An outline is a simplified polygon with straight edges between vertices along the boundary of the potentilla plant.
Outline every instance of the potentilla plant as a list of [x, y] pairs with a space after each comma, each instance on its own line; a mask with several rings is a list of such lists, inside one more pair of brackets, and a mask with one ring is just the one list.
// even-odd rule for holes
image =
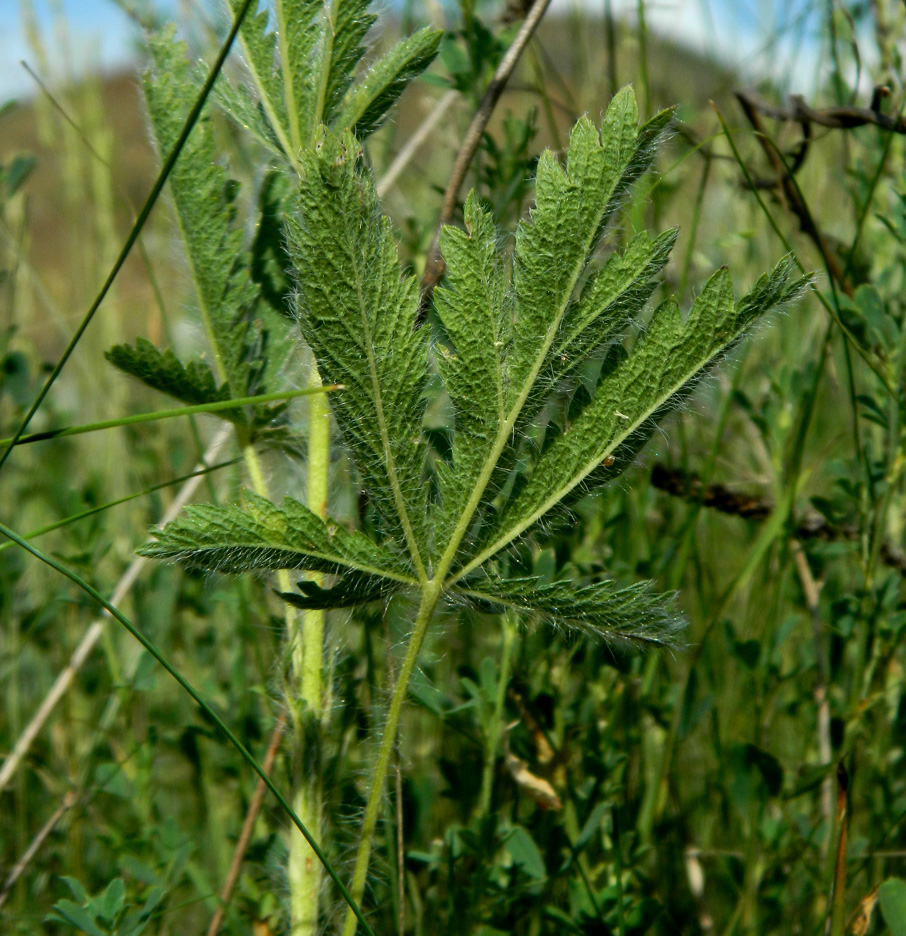
[[[626, 88], [611, 102], [600, 129], [583, 117], [572, 130], [564, 166], [548, 151], [538, 163], [534, 208], [517, 229], [513, 259], [508, 263], [490, 213], [472, 193], [464, 205], [465, 230], [447, 227], [440, 240], [447, 278], [434, 295], [434, 315], [420, 326], [418, 281], [402, 272], [389, 220], [382, 215], [360, 140], [349, 128], [318, 126], [312, 146], [294, 153], [292, 192], [284, 202], [286, 251], [294, 288], [293, 311], [324, 382], [344, 388], [330, 397], [330, 412], [363, 494], [357, 530], [289, 498], [280, 506], [250, 491], [237, 506], [192, 506], [142, 550], [142, 554], [220, 573], [318, 572], [323, 578], [277, 588], [289, 604], [302, 610], [353, 608], [408, 593], [413, 613], [406, 649], [389, 702], [370, 779], [350, 894], [361, 901], [403, 702], [426, 634], [443, 604], [507, 610], [609, 640], [658, 646], [673, 643], [682, 624], [671, 599], [644, 582], [621, 587], [611, 581], [552, 581], [506, 575], [508, 551], [576, 500], [603, 487], [628, 466], [658, 423], [765, 313], [795, 299], [807, 285], [786, 258], [737, 302], [726, 268], [713, 274], [686, 315], [672, 297], [657, 306], [641, 328], [637, 325], [668, 258], [676, 233], [635, 235], [622, 250], [604, 250], [608, 229], [633, 183], [648, 169], [673, 116], [665, 110], [640, 126], [635, 94]], [[433, 375], [440, 376], [451, 414], [449, 453], [432, 449], [422, 423]], [[351, 911], [344, 927], [348, 936], [356, 929]]]
[[[190, 404], [215, 404], [244, 397], [273, 394], [296, 338], [283, 243], [283, 218], [294, 206], [293, 188], [302, 170], [302, 155], [310, 149], [321, 126], [332, 126], [363, 140], [379, 126], [409, 82], [430, 64], [441, 40], [440, 30], [420, 29], [373, 60], [358, 82], [355, 77], [366, 56], [365, 39], [376, 17], [368, 11], [368, 0], [338, 0], [330, 5], [309, 0], [277, 0], [271, 13], [264, 9], [244, 18], [239, 35], [245, 69], [231, 81], [220, 79], [214, 92], [223, 109], [265, 155], [270, 166], [258, 181], [251, 225], [240, 215], [237, 183], [230, 179], [214, 134], [209, 110], [200, 118], [169, 177], [169, 187], [209, 352], [185, 362], [170, 349], [161, 351], [146, 341], [111, 348], [107, 358], [116, 366], [154, 388]], [[327, 716], [322, 671], [324, 610], [312, 606], [299, 614], [288, 605], [285, 620], [289, 663], [284, 684], [292, 737], [293, 809], [316, 840], [322, 836], [321, 737]], [[219, 411], [233, 426], [251, 486], [261, 498], [269, 494], [259, 451], [264, 446], [307, 457], [307, 499], [323, 515], [328, 498], [329, 420], [325, 405], [312, 395], [305, 439], [289, 430], [286, 402], [237, 407]], [[143, 84], [153, 135], [162, 155], [172, 152], [201, 85], [201, 73], [190, 65], [183, 45], [167, 30], [149, 37], [150, 67]], [[318, 927], [322, 869], [306, 841], [296, 834], [291, 840], [287, 872], [293, 934], [315, 933]], [[321, 390], [317, 364], [308, 368], [309, 390]], [[293, 586], [286, 570], [278, 573], [277, 584], [284, 592]], [[232, 0], [233, 12], [241, 14], [249, 4]]]

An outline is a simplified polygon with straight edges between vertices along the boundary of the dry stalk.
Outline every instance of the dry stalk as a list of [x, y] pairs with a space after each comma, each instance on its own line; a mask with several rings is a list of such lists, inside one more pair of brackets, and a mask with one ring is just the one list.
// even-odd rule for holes
[[435, 287], [443, 275], [444, 265], [439, 249], [441, 230], [452, 219], [459, 191], [492, 114], [522, 54], [549, 6], [551, 0], [535, 0], [530, 9], [516, 37], [504, 56], [482, 99], [462, 142], [445, 192], [439, 217], [421, 285], [422, 293], [419, 315], [420, 322], [424, 318]]
[[[259, 778], [252, 796], [234, 852], [228, 874], [220, 895], [220, 904], [211, 920], [206, 936], [215, 936], [218, 932], [240, 873], [242, 864], [251, 839], [255, 821], [267, 791], [264, 781]], [[262, 766], [265, 773], [270, 774], [286, 725], [286, 715], [282, 712], [274, 727]]]
[[65, 795], [61, 804], [35, 836], [23, 854], [10, 871], [0, 893], [0, 908], [3, 905], [16, 883], [64, 815], [70, 809], [77, 803], [77, 795], [71, 791]]

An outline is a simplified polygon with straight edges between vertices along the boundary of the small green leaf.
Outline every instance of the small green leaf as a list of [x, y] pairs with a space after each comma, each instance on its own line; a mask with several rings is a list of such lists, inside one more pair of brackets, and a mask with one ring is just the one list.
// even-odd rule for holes
[[537, 880], [543, 880], [546, 876], [546, 870], [541, 853], [528, 831], [521, 826], [514, 826], [506, 837], [505, 846], [516, 865], [528, 875]]
[[146, 928], [158, 906], [166, 894], [163, 888], [159, 886], [152, 887], [144, 904], [139, 910], [134, 910], [129, 913], [123, 925], [123, 936], [139, 936]]
[[389, 221], [380, 215], [371, 174], [360, 166], [360, 147], [348, 131], [342, 140], [325, 130], [315, 152], [303, 154], [297, 217], [288, 219], [288, 248], [297, 278], [297, 310], [302, 333], [314, 351], [323, 382], [345, 385], [343, 399], [332, 400], [332, 410], [360, 472], [362, 486], [372, 495], [374, 506], [388, 526], [406, 542], [417, 568], [423, 562], [426, 491], [423, 481], [425, 447], [421, 434], [428, 352], [428, 329], [417, 329], [418, 290], [415, 278], [402, 276]]
[[409, 694], [431, 712], [442, 719], [453, 706], [449, 698], [433, 685], [422, 671], [417, 669], [413, 674], [409, 687]]
[[108, 936], [107, 931], [99, 927], [91, 916], [84, 908], [69, 900], [63, 899], [54, 904], [52, 913], [45, 917], [46, 922], [59, 922], [68, 924], [78, 930], [91, 936]]
[[[729, 753], [729, 760], [732, 767], [734, 799], [741, 810], [746, 810], [755, 798], [762, 799], [765, 795], [776, 798], [783, 790], [783, 768], [776, 757], [758, 746], [749, 743], [733, 745]], [[759, 792], [759, 786], [763, 786], [763, 791]]]
[[16, 155], [8, 165], [0, 166], [0, 181], [5, 187], [4, 198], [9, 199], [21, 188], [37, 166], [38, 162], [36, 157], [28, 155]]
[[577, 854], [582, 851], [596, 833], [600, 831], [603, 818], [611, 807], [607, 802], [600, 802], [594, 808], [588, 817], [581, 830], [574, 844], [574, 850]]
[[98, 916], [111, 924], [121, 911], [125, 901], [125, 885], [122, 878], [115, 878], [108, 886], [101, 897], [96, 902]]
[[893, 936], [906, 936], [906, 881], [898, 878], [889, 878], [882, 883], [879, 889], [879, 900], [883, 919]]
[[62, 876], [61, 880], [66, 884], [70, 891], [79, 903], [83, 905], [87, 904], [89, 900], [89, 896], [86, 890], [79, 880], [70, 876]]
[[726, 635], [731, 651], [736, 658], [740, 660], [747, 669], [752, 670], [756, 668], [760, 658], [761, 646], [757, 640], [749, 640], [741, 641], [737, 638], [731, 622], [727, 619], [724, 623]]
[[155, 389], [190, 405], [197, 405], [228, 400], [230, 396], [228, 387], [224, 385], [218, 387], [209, 366], [201, 361], [191, 361], [184, 365], [170, 349], [160, 351], [146, 339], [138, 338], [134, 346], [123, 344], [114, 346], [104, 354], [107, 360], [117, 368]]

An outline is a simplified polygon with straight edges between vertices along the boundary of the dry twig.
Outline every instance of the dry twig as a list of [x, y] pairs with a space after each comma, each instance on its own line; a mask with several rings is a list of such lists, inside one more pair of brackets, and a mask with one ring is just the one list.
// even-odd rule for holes
[[[234, 852], [229, 872], [220, 895], [220, 905], [212, 918], [206, 936], [215, 936], [218, 932], [240, 873], [242, 864], [252, 835], [255, 821], [267, 791], [264, 781], [259, 778], [252, 796]], [[286, 715], [282, 712], [274, 727], [262, 767], [266, 774], [270, 774], [286, 725]]]
[[504, 56], [482, 99], [460, 147], [445, 193], [435, 233], [422, 282], [422, 293], [419, 320], [423, 320], [434, 289], [444, 273], [444, 265], [439, 250], [441, 230], [452, 219], [459, 191], [495, 107], [500, 98], [519, 59], [549, 6], [550, 0], [535, 0], [530, 9], [516, 37]]
[[0, 907], [4, 903], [15, 884], [44, 843], [53, 831], [66, 812], [74, 806], [77, 800], [76, 794], [71, 791], [65, 795], [61, 804], [55, 812], [34, 837], [26, 850], [10, 871], [0, 893]]
[[[657, 463], [652, 471], [651, 482], [653, 486], [670, 494], [692, 501], [699, 501], [704, 505], [726, 514], [764, 521], [774, 510], [773, 501], [755, 496], [737, 493], [720, 484], [709, 484], [703, 488], [701, 480], [694, 474], [688, 476], [680, 471]], [[822, 514], [811, 512], [801, 518], [793, 531], [793, 536], [799, 540], [818, 539], [829, 541], [857, 541], [860, 536], [860, 530], [856, 524], [833, 524]], [[885, 564], [906, 578], [906, 553], [886, 540], [880, 547], [880, 557]]]
[[901, 117], [894, 118], [880, 112], [880, 102], [890, 94], [889, 89], [884, 86], [878, 86], [874, 91], [871, 106], [867, 108], [848, 106], [835, 106], [820, 110], [812, 109], [801, 96], [794, 95], [789, 98], [790, 104], [787, 108], [773, 106], [749, 91], [735, 91], [736, 96], [744, 106], [771, 118], [787, 122], [798, 122], [804, 129], [813, 124], [832, 129], [851, 129], [867, 125], [874, 125], [897, 134], [906, 134], [906, 121]]

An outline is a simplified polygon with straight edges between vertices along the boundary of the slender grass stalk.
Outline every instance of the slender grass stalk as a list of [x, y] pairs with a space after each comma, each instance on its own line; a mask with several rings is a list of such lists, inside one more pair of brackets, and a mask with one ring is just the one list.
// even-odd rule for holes
[[529, 57], [535, 81], [535, 91], [541, 100], [553, 147], [557, 151], [562, 150], [563, 144], [554, 113], [550, 94], [548, 90], [541, 61], [536, 48], [531, 45]]
[[[41, 90], [43, 95], [71, 128], [95, 162], [112, 174], [112, 166], [110, 161], [96, 149], [87, 135], [49, 88], [25, 61], [21, 61], [22, 65]], [[173, 346], [174, 342], [166, 306], [160, 284], [144, 242], [141, 236], [135, 242], [145, 268], [160, 318], [169, 346]], [[198, 458], [203, 458], [202, 454], [204, 449], [196, 420], [190, 415], [190, 425], [197, 452]], [[136, 213], [129, 194], [124, 188], [118, 187], [119, 194], [125, 203], [129, 204], [132, 210], [134, 223]], [[206, 478], [208, 491], [212, 501], [216, 499], [216, 493], [210, 478]], [[145, 24], [145, 28], [152, 29], [153, 25]], [[30, 436], [19, 441], [27, 441]]]
[[[16, 772], [59, 701], [66, 694], [74, 679], [105, 630], [107, 620], [102, 618], [93, 622], [72, 654], [69, 663], [57, 677], [53, 685], [23, 731], [19, 734], [11, 752], [0, 767], [0, 792], [4, 789]], [[144, 557], [136, 556], [121, 577], [111, 595], [111, 604], [118, 605], [129, 592], [147, 562]], [[162, 520], [162, 525], [175, 518], [193, 494], [200, 480], [200, 474], [188, 480], [179, 492]], [[229, 437], [229, 432], [225, 427], [212, 442], [202, 461], [214, 458]], [[120, 703], [120, 695], [113, 695], [101, 719], [102, 727], [110, 714], [110, 722]]]
[[[407, 649], [392, 695], [388, 712], [381, 734], [381, 740], [377, 757], [370, 781], [370, 786], [355, 864], [351, 889], [356, 904], [360, 903], [364, 892], [373, 838], [375, 832], [391, 756], [396, 742], [396, 736], [403, 703], [416, 662], [435, 608], [443, 590], [443, 578], [439, 575], [422, 587], [422, 596], [418, 614], [408, 642]], [[347, 911], [342, 936], [353, 936], [356, 930], [357, 915]]]
[[619, 823], [617, 808], [612, 806], [611, 813], [612, 832], [614, 855], [614, 872], [616, 881], [618, 932], [619, 936], [625, 936], [626, 930], [624, 903], [623, 870], [623, 860], [621, 834]]
[[846, 925], [845, 905], [847, 844], [849, 818], [848, 813], [848, 780], [846, 771], [842, 762], [838, 765], [837, 776], [836, 818], [835, 846], [831, 853], [832, 867], [829, 925], [828, 929], [830, 936], [844, 936]]
[[[860, 357], [879, 379], [887, 392], [893, 396], [900, 397], [900, 392], [870, 353], [864, 348], [852, 332], [840, 318], [837, 303], [831, 303], [820, 289], [813, 287], [812, 291]], [[734, 157], [741, 169], [748, 185], [772, 228], [787, 251], [791, 254], [800, 270], [804, 272], [805, 268], [781, 231], [772, 213], [765, 203], [759, 190], [740, 155], [727, 125], [719, 109], [715, 106], [714, 108], [726, 138], [731, 148]], [[790, 183], [798, 189], [798, 184], [794, 176], [790, 176]], [[831, 289], [835, 289], [834, 281], [831, 277]]]
[[651, 103], [647, 41], [648, 37], [645, 10], [645, 0], [637, 0], [637, 10], [639, 45], [639, 59], [644, 107], [644, 112], [647, 117], [651, 112]]
[[609, 83], [609, 97], [613, 97], [617, 92], [619, 88], [617, 55], [616, 38], [616, 26], [613, 15], [611, 0], [604, 0], [604, 16], [605, 42], [607, 50], [607, 71]]
[[[195, 478], [205, 478], [214, 472], [236, 463], [237, 459], [230, 459], [154, 485], [137, 492], [124, 496], [35, 529], [24, 535], [26, 539], [32, 539], [55, 530], [60, 529], [87, 518], [107, 511], [115, 507], [146, 496], [151, 493], [168, 488]], [[0, 544], [0, 552], [14, 545], [11, 541]]]
[[338, 385], [324, 387], [319, 384], [315, 387], [272, 393], [196, 405], [184, 406], [71, 427], [49, 430], [20, 437], [0, 440], [0, 444], [12, 443], [18, 445], [61, 438], [130, 425], [198, 414], [212, 414], [238, 408], [244, 406], [286, 400], [314, 394], [326, 393], [343, 389]]

